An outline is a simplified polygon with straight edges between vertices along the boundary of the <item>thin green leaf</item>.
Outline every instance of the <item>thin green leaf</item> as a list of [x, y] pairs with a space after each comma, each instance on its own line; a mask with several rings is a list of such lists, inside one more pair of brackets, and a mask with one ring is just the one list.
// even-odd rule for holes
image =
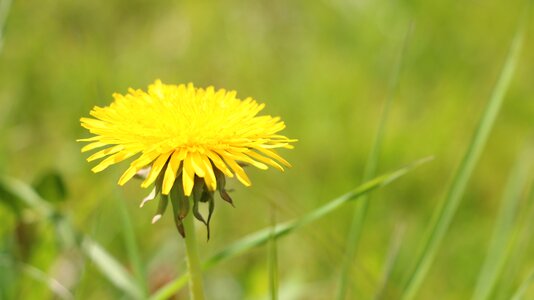
[[82, 241], [80, 246], [85, 255], [89, 257], [100, 270], [112, 283], [134, 299], [143, 299], [143, 291], [138, 287], [136, 282], [121, 264], [120, 264], [97, 243], [87, 236]]
[[382, 277], [375, 293], [374, 300], [384, 299], [387, 288], [394, 266], [397, 259], [400, 248], [401, 243], [404, 233], [404, 226], [398, 226], [392, 236], [390, 244], [386, 258], [384, 266], [384, 270], [382, 272]]
[[129, 296], [135, 299], [141, 299], [143, 294], [132, 277], [122, 265], [121, 265], [97, 243], [93, 241], [88, 237], [76, 232], [66, 217], [38, 195], [36, 191], [30, 186], [21, 181], [7, 177], [0, 177], [0, 188], [8, 192], [22, 202], [39, 215], [53, 224], [57, 229], [59, 234], [64, 233], [67, 239], [75, 241], [82, 241], [79, 245], [85, 255], [92, 259], [102, 272], [103, 275]]
[[[399, 178], [415, 168], [433, 159], [432, 157], [428, 157], [416, 161], [400, 169], [385, 175], [380, 176], [361, 185], [349, 192], [337, 198], [297, 219], [276, 225], [273, 233], [273, 229], [269, 227], [251, 234], [233, 243], [214, 255], [203, 264], [203, 269], [207, 269], [212, 267], [224, 260], [232, 258], [251, 249], [265, 244], [272, 238], [278, 238], [288, 234], [329, 214], [348, 202], [374, 190], [385, 186]], [[156, 292], [150, 299], [155, 300], [161, 300], [166, 299], [181, 289], [186, 282], [188, 274], [185, 274], [171, 282]]]
[[[409, 35], [413, 27], [413, 23], [410, 22], [406, 32], [395, 63], [388, 89], [388, 95], [385, 102], [371, 151], [364, 170], [363, 181], [369, 180], [375, 176], [378, 163], [379, 152], [380, 153], [385, 132], [385, 126], [398, 84], [403, 59]], [[337, 293], [337, 299], [342, 300], [346, 298], [347, 288], [349, 280], [350, 268], [354, 259], [362, 230], [368, 206], [369, 199], [367, 195], [363, 195], [361, 200], [355, 204], [351, 225], [348, 234], [345, 254], [343, 258], [340, 283]]]
[[174, 280], [164, 286], [154, 293], [149, 299], [152, 300], [165, 300], [170, 298], [187, 284], [189, 279], [189, 274], [187, 273]]
[[523, 155], [518, 158], [515, 166], [508, 180], [502, 199], [498, 217], [495, 226], [486, 258], [480, 272], [473, 296], [473, 300], [481, 300], [489, 298], [501, 273], [508, 256], [512, 241], [513, 236], [512, 232], [517, 219], [517, 211], [521, 197], [521, 193], [526, 188], [530, 166], [528, 160], [528, 156]]
[[527, 290], [529, 287], [534, 281], [534, 270], [532, 270], [529, 275], [522, 283], [514, 294], [512, 298], [510, 299], [515, 300], [520, 300], [524, 298], [524, 295]]
[[42, 283], [46, 285], [52, 293], [54, 293], [58, 298], [63, 299], [74, 299], [73, 295], [68, 289], [55, 279], [49, 276], [45, 273], [39, 269], [30, 265], [19, 262], [14, 262], [10, 260], [0, 257], [0, 266], [13, 268], [14, 267], [18, 268], [21, 272], [21, 273], [26, 275], [37, 281]]
[[511, 258], [506, 262], [506, 270], [501, 277], [505, 280], [500, 281], [498, 292], [495, 299], [509, 299], [514, 289], [513, 286], [517, 275], [524, 266], [525, 260], [529, 253], [529, 245], [532, 239], [532, 228], [534, 228], [534, 189], [532, 177], [532, 173], [529, 180], [530, 184], [530, 191], [526, 197], [526, 208], [521, 210], [521, 221], [516, 224], [513, 236], [518, 238], [514, 238], [514, 246], [507, 256]]
[[505, 63], [493, 92], [480, 121], [466, 153], [459, 167], [442, 205], [434, 216], [428, 233], [424, 241], [424, 245], [417, 259], [415, 267], [411, 273], [405, 286], [402, 299], [413, 299], [418, 291], [425, 277], [428, 272], [444, 236], [447, 231], [459, 205], [468, 182], [485, 145], [501, 106], [506, 92], [512, 79], [523, 43], [526, 21], [526, 17], [519, 25], [517, 31], [513, 40]]
[[269, 249], [268, 253], [269, 257], [268, 261], [269, 267], [269, 286], [271, 298], [273, 300], [278, 300], [278, 268], [277, 245], [277, 239], [275, 236], [275, 228], [276, 224], [274, 208], [272, 208], [271, 229], [271, 233], [269, 241]]
[[2, 51], [3, 45], [3, 35], [4, 29], [8, 14], [10, 10], [11, 4], [11, 0], [1, 0], [0, 3], [0, 52]]
[[135, 234], [135, 230], [132, 224], [130, 216], [126, 206], [123, 200], [118, 197], [117, 203], [121, 218], [123, 230], [122, 231], [126, 248], [130, 263], [132, 264], [135, 276], [137, 281], [137, 285], [141, 290], [145, 299], [148, 294], [148, 290], [146, 272], [140, 255], [138, 243]]

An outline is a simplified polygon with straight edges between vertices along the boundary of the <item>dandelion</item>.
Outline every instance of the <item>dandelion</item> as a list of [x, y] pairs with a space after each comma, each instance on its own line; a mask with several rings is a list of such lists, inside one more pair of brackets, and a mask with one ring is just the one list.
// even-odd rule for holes
[[[293, 148], [291, 143], [297, 141], [278, 134], [286, 126], [279, 118], [267, 115], [257, 116], [265, 104], [258, 104], [253, 98], [237, 99], [235, 91], [215, 90], [212, 86], [205, 89], [197, 88], [192, 84], [168, 85], [158, 80], [148, 86], [148, 91], [130, 89], [126, 95], [114, 94], [111, 105], [104, 107], [94, 107], [89, 114], [94, 118], [80, 118], [81, 124], [95, 136], [78, 140], [90, 143], [82, 148], [82, 152], [104, 148], [88, 157], [88, 161], [103, 159], [91, 170], [96, 173], [104, 170], [110, 166], [137, 155], [117, 182], [121, 186], [137, 175], [144, 174], [143, 189], [155, 184], [152, 192], [142, 201], [141, 206], [160, 195], [160, 201], [157, 213], [153, 219], [153, 223], [160, 219], [170, 198], [173, 205], [175, 221], [179, 232], [185, 237], [182, 221], [191, 210], [195, 217], [207, 225], [209, 239], [209, 221], [214, 208], [214, 194], [217, 190], [223, 200], [233, 203], [225, 188], [226, 177], [234, 177], [247, 187], [251, 182], [244, 170], [243, 165], [250, 165], [264, 170], [271, 166], [283, 172], [283, 166], [290, 167], [289, 163], [276, 153], [277, 148]], [[209, 206], [209, 215], [206, 222], [198, 210], [198, 202], [207, 202]]]
[[[157, 212], [152, 221], [156, 222], [161, 218], [170, 200], [172, 204], [175, 223], [179, 232], [185, 239], [188, 261], [191, 295], [193, 299], [204, 299], [200, 262], [197, 251], [192, 215], [207, 226], [209, 240], [209, 222], [214, 209], [214, 193], [218, 191], [222, 199], [233, 204], [225, 188], [226, 177], [235, 177], [246, 186], [250, 186], [251, 182], [244, 170], [243, 165], [251, 165], [260, 169], [266, 169], [270, 166], [283, 171], [282, 165], [289, 167], [289, 163], [276, 153], [277, 148], [293, 148], [292, 143], [297, 141], [278, 134], [286, 126], [279, 118], [267, 115], [257, 116], [264, 106], [251, 98], [237, 99], [235, 91], [215, 90], [212, 86], [205, 89], [195, 88], [193, 84], [167, 85], [158, 80], [148, 86], [148, 91], [130, 89], [126, 95], [113, 94], [114, 101], [108, 107], [94, 107], [89, 114], [94, 118], [80, 118], [81, 124], [95, 136], [78, 140], [90, 143], [82, 148], [82, 152], [103, 148], [86, 159], [90, 161], [104, 159], [91, 170], [96, 173], [104, 170], [110, 166], [137, 155], [119, 179], [119, 185], [123, 185], [137, 175], [144, 178], [141, 186], [145, 188], [154, 185], [152, 192], [142, 201], [141, 206], [160, 195], [160, 199]], [[200, 213], [198, 207], [200, 202], [208, 202], [209, 214], [206, 221]]]

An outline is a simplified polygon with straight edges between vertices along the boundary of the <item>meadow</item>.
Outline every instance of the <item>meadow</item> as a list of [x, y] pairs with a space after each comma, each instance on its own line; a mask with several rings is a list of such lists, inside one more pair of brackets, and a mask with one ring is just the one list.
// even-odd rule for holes
[[[128, 164], [119, 164], [94, 175], [77, 139], [90, 137], [79, 121], [95, 106], [109, 105], [113, 93], [126, 93], [129, 87], [144, 89], [156, 79], [173, 84], [193, 82], [196, 86], [234, 89], [242, 100], [249, 96], [267, 105], [261, 113], [281, 117], [287, 125], [282, 134], [297, 139], [295, 149], [278, 151], [293, 165], [284, 172], [246, 168], [253, 185], [247, 188], [234, 179], [227, 179], [235, 208], [218, 198], [208, 242], [204, 226], [196, 226], [201, 260], [210, 263], [203, 274], [207, 299], [534, 299], [534, 21], [528, 21], [529, 1], [371, 1], [367, 0], [267, 1], [79, 1], [55, 0], [34, 1], [0, 0], [0, 299], [189, 299], [184, 244], [168, 211], [158, 223], [150, 224], [157, 205], [155, 201], [139, 208], [140, 201], [151, 191], [132, 181], [121, 188], [116, 183]], [[242, 238], [265, 229], [258, 240]]]

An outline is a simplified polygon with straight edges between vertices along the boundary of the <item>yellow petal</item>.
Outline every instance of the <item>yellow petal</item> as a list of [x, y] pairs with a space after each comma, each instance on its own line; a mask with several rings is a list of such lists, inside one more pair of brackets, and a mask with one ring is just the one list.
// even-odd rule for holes
[[179, 168], [181, 161], [183, 160], [186, 153], [183, 149], [178, 150], [180, 151], [175, 151], [172, 155], [165, 171], [162, 188], [162, 194], [168, 195], [175, 181]]
[[283, 167], [278, 164], [278, 163], [271, 159], [263, 156], [252, 150], [245, 153], [245, 154], [257, 160], [270, 165], [283, 172], [284, 171]]
[[184, 190], [184, 195], [186, 196], [190, 196], [194, 185], [194, 177], [195, 173], [191, 162], [191, 156], [189, 155], [188, 154], [184, 160], [182, 178], [182, 182]]
[[97, 173], [105, 169], [110, 166], [110, 165], [115, 164], [128, 158], [129, 158], [139, 152], [134, 152], [122, 151], [108, 157], [102, 161], [96, 166], [91, 169], [94, 173]]
[[143, 153], [139, 158], [132, 162], [130, 166], [123, 174], [119, 180], [118, 184], [122, 186], [123, 185], [132, 178], [133, 178], [138, 171], [147, 165], [151, 163], [158, 154], [158, 153], [154, 152], [151, 152], [147, 153]]
[[204, 165], [202, 161], [198, 152], [193, 152], [189, 154], [189, 155], [192, 167], [195, 173], [200, 177], [204, 177], [205, 175]]
[[97, 141], [102, 137], [97, 136], [93, 136], [93, 137], [81, 139], [78, 139], [75, 141], [80, 142], [90, 142]]
[[93, 161], [97, 159], [99, 159], [108, 155], [110, 155], [123, 150], [125, 146], [121, 145], [115, 145], [115, 146], [99, 151], [95, 153], [89, 157], [87, 159], [88, 162]]
[[164, 166], [172, 152], [168, 152], [168, 153], [160, 155], [154, 162], [151, 166], [151, 169], [147, 177], [143, 182], [141, 185], [144, 188], [148, 187], [148, 186], [154, 182]]
[[292, 167], [291, 166], [288, 162], [273, 151], [265, 148], [263, 147], [258, 147], [257, 150], [263, 153], [268, 156], [277, 160], [283, 164], [288, 167]]
[[236, 162], [232, 159], [228, 157], [224, 157], [225, 162], [226, 162], [235, 173], [238, 180], [246, 186], [250, 186], [251, 185], [251, 181], [250, 180], [243, 169], [239, 166], [237, 162]]
[[81, 150], [81, 152], [85, 152], [98, 148], [108, 145], [107, 143], [99, 142], [95, 142], [88, 144], [84, 146]]
[[206, 184], [210, 190], [215, 191], [217, 187], [216, 178], [213, 169], [213, 167], [209, 159], [204, 155], [200, 155], [200, 157], [203, 163], [204, 167], [206, 171], [206, 175], [204, 178]]
[[90, 129], [102, 128], [106, 128], [107, 126], [106, 122], [100, 120], [89, 118], [82, 118], [79, 120], [83, 123], [80, 124], [85, 128]]
[[138, 169], [138, 168], [134, 166], [131, 166], [123, 173], [118, 182], [118, 184], [122, 186], [123, 185], [131, 179], [137, 173]]
[[252, 159], [249, 157], [244, 154], [246, 153], [241, 153], [230, 151], [226, 151], [226, 155], [227, 155], [235, 160], [246, 162], [260, 169], [264, 170], [268, 169], [268, 166], [262, 163]]
[[222, 172], [227, 176], [229, 177], [233, 177], [234, 176], [233, 174], [228, 168], [225, 163], [218, 154], [211, 151], [206, 151], [206, 154], [213, 164]]

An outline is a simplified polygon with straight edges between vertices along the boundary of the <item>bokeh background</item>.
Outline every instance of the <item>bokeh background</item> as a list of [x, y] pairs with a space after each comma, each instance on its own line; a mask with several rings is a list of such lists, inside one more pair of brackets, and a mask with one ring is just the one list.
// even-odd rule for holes
[[[148, 192], [132, 182], [121, 188], [115, 184], [127, 164], [117, 165], [95, 176], [75, 140], [90, 136], [78, 123], [94, 105], [108, 105], [114, 92], [125, 93], [129, 87], [144, 88], [158, 78], [167, 83], [188, 83], [236, 90], [241, 98], [249, 96], [267, 104], [264, 113], [283, 117], [286, 136], [299, 139], [295, 149], [281, 152], [294, 166], [285, 172], [248, 170], [254, 186], [247, 188], [232, 180], [234, 208], [220, 201], [213, 218], [211, 241], [201, 240], [201, 255], [204, 259], [234, 240], [271, 224], [273, 213], [278, 221], [296, 218], [360, 184], [395, 65], [408, 30], [405, 49], [378, 165], [379, 174], [394, 169], [423, 156], [434, 155], [436, 159], [390, 186], [373, 193], [357, 254], [350, 271], [349, 299], [370, 299], [378, 286], [392, 238], [402, 232], [400, 250], [386, 294], [390, 300], [398, 296], [435, 209], [439, 206], [465, 151], [500, 72], [526, 1], [515, 0], [417, 1], [356, 0], [290, 1], [146, 1], [134, 0], [92, 1], [46, 0], [40, 1], [0, 0], [0, 174], [36, 184], [45, 176], [56, 174], [64, 182], [68, 197], [51, 203], [66, 215], [76, 228], [94, 239], [130, 269], [120, 212], [124, 204], [132, 221], [152, 291], [185, 271], [183, 243], [169, 214], [154, 226], [149, 223], [157, 205], [153, 202], [140, 209], [139, 202]], [[419, 299], [469, 299], [486, 253], [507, 178], [518, 159], [532, 163], [534, 130], [534, 26], [530, 23], [517, 70], [496, 124], [467, 189], [464, 199], [419, 295]], [[54, 228], [26, 211], [17, 216], [11, 206], [0, 203], [0, 294], [18, 299], [54, 299], [47, 285], [10, 266], [16, 261], [36, 268], [70, 288], [77, 299], [125, 299], [89, 260], [81, 259], [75, 251], [65, 251], [58, 242]], [[337, 289], [353, 206], [349, 205], [277, 242], [281, 299], [332, 299]], [[205, 274], [208, 293], [214, 299], [266, 299], [268, 295], [268, 250], [262, 247], [218, 265]], [[534, 266], [534, 256], [530, 254], [509, 275], [494, 295], [503, 298]], [[523, 252], [534, 253], [534, 243], [529, 242]], [[521, 209], [530, 207], [526, 195]], [[175, 299], [188, 298], [184, 290]], [[206, 232], [199, 227], [199, 238]]]

